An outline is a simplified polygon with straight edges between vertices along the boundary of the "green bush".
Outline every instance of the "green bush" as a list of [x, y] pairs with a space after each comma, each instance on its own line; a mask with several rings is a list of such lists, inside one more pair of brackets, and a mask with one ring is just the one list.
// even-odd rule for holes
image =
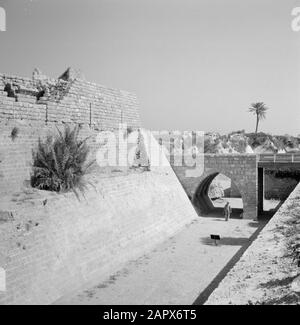
[[62, 133], [58, 128], [58, 134], [54, 137], [49, 135], [44, 143], [39, 139], [37, 150], [33, 154], [33, 174], [31, 178], [31, 185], [36, 188], [50, 191], [63, 192], [72, 190], [76, 193], [76, 189], [83, 190], [84, 188], [83, 176], [94, 161], [88, 164], [86, 162], [89, 150], [86, 144], [86, 139], [82, 140], [78, 140], [79, 128], [77, 125], [72, 131], [67, 125]]

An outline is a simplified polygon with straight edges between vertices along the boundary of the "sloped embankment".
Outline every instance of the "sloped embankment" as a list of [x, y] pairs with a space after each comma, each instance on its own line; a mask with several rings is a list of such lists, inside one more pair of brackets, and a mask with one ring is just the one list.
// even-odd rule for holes
[[116, 272], [126, 262], [142, 255], [159, 243], [170, 237], [198, 217], [172, 169], [165, 158], [165, 165], [160, 167], [151, 166], [151, 170], [131, 173], [123, 175], [104, 177], [94, 173], [88, 181], [94, 185], [89, 187], [79, 201], [73, 193], [56, 193], [29, 189], [0, 197], [0, 267], [6, 271], [6, 292], [0, 292], [0, 304], [48, 304], [94, 280]]
[[258, 237], [244, 254], [239, 261], [223, 280], [215, 291], [211, 295], [205, 303], [209, 305], [222, 304], [299, 304], [300, 300], [298, 280], [299, 271], [296, 263], [293, 259], [291, 247], [299, 238], [300, 200], [300, 183], [262, 231]]

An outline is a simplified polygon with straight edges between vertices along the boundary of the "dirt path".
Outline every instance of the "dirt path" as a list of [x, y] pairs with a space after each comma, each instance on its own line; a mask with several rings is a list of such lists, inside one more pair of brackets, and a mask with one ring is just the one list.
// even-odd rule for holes
[[[200, 218], [185, 228], [179, 233], [158, 246], [151, 252], [134, 261], [129, 262], [124, 268], [104, 281], [100, 281], [93, 286], [88, 287], [81, 291], [59, 300], [56, 304], [106, 304], [110, 305], [119, 304], [193, 304], [199, 296], [209, 285], [220, 272], [232, 258], [241, 248], [249, 245], [251, 236], [265, 224], [249, 220], [232, 219], [228, 222], [214, 215], [213, 217]], [[218, 234], [222, 237], [218, 247], [211, 240], [209, 234]]]
[[300, 214], [300, 184], [296, 188], [263, 230], [255, 241], [222, 281], [217, 288], [210, 296], [206, 303], [210, 305], [227, 305], [231, 304], [254, 305], [300, 305], [300, 273], [297, 264], [297, 260], [293, 260], [292, 250], [292, 246], [300, 242], [299, 230], [300, 226], [299, 218]]

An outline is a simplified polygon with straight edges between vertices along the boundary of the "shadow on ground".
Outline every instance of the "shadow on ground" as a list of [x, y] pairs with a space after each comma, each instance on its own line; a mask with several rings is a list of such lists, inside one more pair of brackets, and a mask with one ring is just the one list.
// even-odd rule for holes
[[[216, 215], [221, 220], [225, 220], [224, 211], [224, 209], [223, 208], [215, 207], [207, 213], [201, 212], [201, 216], [204, 217], [211, 218], [209, 217], [214, 217], [215, 219]], [[243, 211], [243, 209], [233, 208], [232, 211], [230, 218], [231, 219], [243, 219], [242, 215]]]
[[[220, 237], [222, 238], [218, 241], [217, 242], [217, 246], [223, 246], [227, 245], [234, 246], [242, 246], [248, 243], [251, 239], [252, 238], [238, 237]], [[216, 242], [209, 237], [205, 237], [207, 238], [202, 238], [200, 239], [203, 244], [208, 245], [216, 246], [215, 243]]]
[[277, 279], [269, 281], [265, 283], [260, 284], [261, 287], [266, 288], [273, 288], [278, 287], [287, 286], [292, 283], [292, 281], [299, 275], [297, 274], [298, 275], [288, 277], [281, 279]]
[[266, 300], [260, 303], [262, 305], [284, 305], [282, 304], [289, 305], [294, 305], [299, 304], [300, 296], [300, 294], [298, 293], [292, 292], [280, 297], [267, 300]]

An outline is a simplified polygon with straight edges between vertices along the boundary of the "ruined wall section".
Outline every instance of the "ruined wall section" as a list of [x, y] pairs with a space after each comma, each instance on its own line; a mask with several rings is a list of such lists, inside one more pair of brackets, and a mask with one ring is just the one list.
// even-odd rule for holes
[[82, 80], [73, 80], [69, 85], [63, 98], [57, 102], [51, 98], [49, 100], [41, 98], [40, 103], [48, 103], [47, 121], [51, 122], [62, 121], [66, 122], [81, 123], [96, 127], [101, 130], [118, 128], [119, 123], [125, 123], [132, 128], [136, 128], [141, 126], [138, 110], [138, 102], [136, 96], [126, 91], [113, 89], [102, 86]]
[[[37, 147], [38, 139], [44, 139], [49, 135], [53, 135], [57, 133], [56, 127], [62, 129], [64, 124], [68, 124], [72, 127], [79, 125], [81, 129], [80, 134], [82, 138], [89, 137], [88, 145], [90, 149], [90, 159], [96, 159], [96, 153], [100, 146], [97, 142], [97, 136], [100, 131], [110, 130], [118, 133], [120, 123], [126, 123], [129, 129], [134, 130], [141, 126], [136, 95], [128, 92], [109, 88], [88, 82], [83, 79], [50, 79], [42, 75], [32, 78], [23, 78], [15, 76], [0, 75], [0, 194], [12, 192], [21, 188], [24, 184], [29, 182], [30, 178], [32, 159], [32, 151]], [[110, 170], [103, 168], [99, 172], [111, 176]], [[39, 97], [38, 95], [46, 86], [46, 91]], [[8, 90], [11, 86], [13, 91]], [[117, 147], [112, 149], [118, 151]]]
[[[0, 75], [0, 119], [19, 119], [31, 121], [38, 121], [46, 123], [57, 122], [84, 124], [96, 127], [101, 130], [116, 129], [119, 127], [119, 123], [127, 123], [130, 128], [136, 128], [141, 126], [139, 114], [139, 105], [136, 96], [129, 92], [106, 87], [80, 79], [67, 80], [57, 79], [47, 79], [43, 80], [17, 77], [13, 76]], [[14, 89], [14, 97], [5, 90], [8, 84], [12, 85]], [[38, 95], [43, 89], [45, 92], [42, 96], [38, 97]]]
[[[49, 304], [91, 281], [98, 280], [116, 272], [128, 261], [140, 256], [196, 219], [196, 214], [167, 159], [163, 156], [163, 167], [153, 164], [158, 157], [150, 156], [150, 152], [159, 152], [157, 143], [149, 132], [134, 129], [140, 127], [137, 101], [135, 96], [127, 92], [112, 89], [89, 83], [81, 79], [69, 79], [65, 73], [66, 80], [62, 79], [40, 98], [36, 97], [37, 87], [33, 81], [20, 79], [10, 80], [20, 86], [11, 98], [4, 89], [6, 80], [0, 89], [0, 265], [6, 272], [6, 292], [0, 292], [0, 304]], [[93, 159], [101, 144], [97, 140], [98, 132], [118, 129], [120, 122], [126, 122], [131, 129], [126, 133], [137, 145], [139, 156], [132, 169], [128, 166], [123, 170], [118, 166], [109, 171], [101, 167], [87, 176], [87, 188], [83, 196], [79, 199], [72, 193], [57, 193], [38, 190], [25, 186], [30, 179], [32, 159], [32, 150], [36, 149], [39, 139], [56, 133], [56, 128], [62, 128], [66, 122], [72, 127], [79, 124], [81, 128], [80, 136], [84, 138], [89, 136], [88, 145]], [[148, 138], [152, 139], [149, 145], [138, 145]], [[147, 168], [148, 157], [151, 168]]]

